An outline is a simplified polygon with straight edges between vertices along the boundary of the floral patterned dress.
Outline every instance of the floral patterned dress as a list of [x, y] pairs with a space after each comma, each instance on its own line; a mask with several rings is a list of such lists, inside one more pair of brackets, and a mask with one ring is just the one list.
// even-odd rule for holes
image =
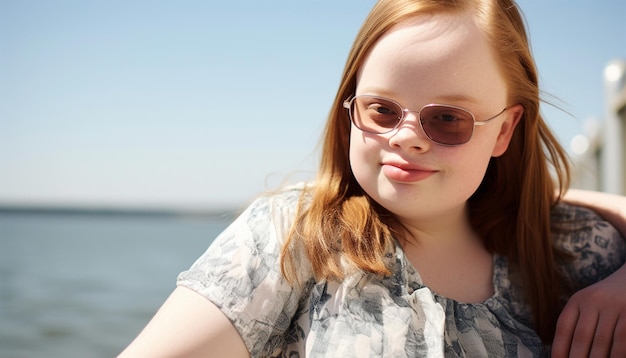
[[[330, 281], [315, 282], [306, 258], [302, 257], [298, 273], [300, 285], [290, 285], [282, 277], [279, 263], [280, 251], [293, 219], [303, 186], [295, 186], [280, 193], [259, 198], [222, 233], [218, 236], [208, 249], [190, 268], [179, 275], [177, 284], [196, 291], [218, 306], [237, 328], [252, 357], [538, 357], [548, 353], [531, 326], [530, 310], [523, 299], [521, 288], [515, 282], [515, 270], [505, 257], [493, 255], [493, 277], [494, 295], [481, 303], [462, 303], [439, 295], [423, 285], [419, 274], [407, 259], [400, 245], [387, 254], [388, 264], [394, 275], [383, 277], [356, 271], [340, 282]], [[553, 220], [578, 225], [574, 233], [554, 237], [556, 244], [575, 255], [576, 259], [565, 270], [569, 280], [581, 288], [602, 279], [626, 263], [626, 243], [615, 229], [592, 212], [582, 208], [561, 204], [555, 209]]]

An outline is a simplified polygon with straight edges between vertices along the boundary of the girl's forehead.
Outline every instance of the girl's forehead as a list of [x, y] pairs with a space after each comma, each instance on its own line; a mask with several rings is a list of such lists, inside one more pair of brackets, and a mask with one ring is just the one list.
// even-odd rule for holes
[[401, 22], [384, 33], [371, 50], [368, 57], [390, 55], [396, 59], [418, 64], [422, 62], [428, 63], [448, 60], [456, 56], [461, 56], [470, 52], [475, 48], [485, 49], [488, 45], [484, 33], [478, 28], [471, 13], [467, 12], [447, 13], [426, 14], [415, 16]]
[[448, 96], [475, 97], [478, 103], [485, 100], [479, 95], [484, 92], [506, 92], [506, 85], [492, 47], [483, 31], [477, 24], [471, 12], [456, 12], [419, 15], [408, 19], [391, 28], [380, 38], [367, 55], [359, 71], [357, 79], [357, 92], [361, 93], [382, 91], [389, 92], [410, 93], [414, 96], [425, 95], [435, 96], [439, 94]]

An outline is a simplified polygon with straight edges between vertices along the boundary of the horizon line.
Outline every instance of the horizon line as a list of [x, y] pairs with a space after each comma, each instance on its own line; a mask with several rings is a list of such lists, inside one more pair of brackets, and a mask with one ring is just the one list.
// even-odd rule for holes
[[0, 214], [39, 214], [43, 215], [52, 214], [75, 215], [104, 216], [149, 216], [153, 217], [157, 216], [162, 217], [208, 217], [215, 218], [219, 217], [232, 219], [241, 209], [236, 205], [232, 205], [222, 208], [209, 208], [175, 207], [163, 205], [127, 206], [123, 205], [81, 204], [60, 204], [12, 203], [4, 203], [0, 202]]

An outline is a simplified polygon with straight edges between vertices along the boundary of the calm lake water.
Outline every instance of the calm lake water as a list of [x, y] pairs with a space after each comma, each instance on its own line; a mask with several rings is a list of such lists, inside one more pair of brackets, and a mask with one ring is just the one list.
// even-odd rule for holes
[[59, 357], [114, 357], [135, 337], [174, 288], [177, 274], [189, 267], [231, 220], [233, 216], [184, 218], [164, 216], [143, 216], [5, 213], [0, 213], [0, 358]]

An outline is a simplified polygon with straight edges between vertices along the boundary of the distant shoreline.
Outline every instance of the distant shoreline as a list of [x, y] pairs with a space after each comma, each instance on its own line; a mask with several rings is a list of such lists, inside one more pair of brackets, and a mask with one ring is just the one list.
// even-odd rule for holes
[[177, 218], [181, 217], [214, 218], [233, 219], [239, 212], [235, 208], [206, 210], [200, 209], [178, 209], [156, 208], [131, 208], [109, 207], [91, 207], [69, 206], [42, 206], [20, 205], [6, 205], [0, 204], [0, 215], [5, 214], [21, 214], [44, 215], [65, 215], [88, 216], [122, 216], [126, 217], [130, 216], [141, 217], [170, 217]]

